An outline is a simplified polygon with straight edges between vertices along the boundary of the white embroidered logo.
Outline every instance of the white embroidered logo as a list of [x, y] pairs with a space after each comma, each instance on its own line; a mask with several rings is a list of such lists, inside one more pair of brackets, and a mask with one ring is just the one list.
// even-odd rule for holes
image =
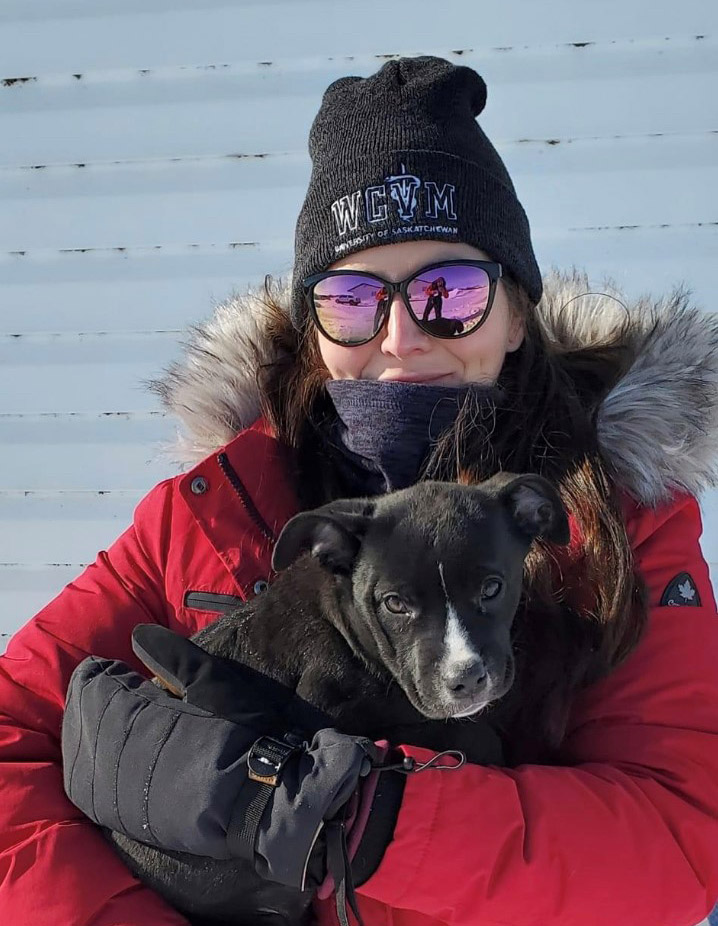
[[350, 231], [356, 231], [359, 219], [359, 207], [361, 199], [361, 191], [359, 190], [350, 195], [344, 196], [332, 203], [331, 207], [337, 228], [338, 234], [343, 235]]
[[425, 185], [427, 204], [426, 216], [430, 218], [438, 218], [438, 212], [443, 211], [448, 219], [453, 220], [457, 218], [454, 205], [454, 198], [455, 188], [453, 184], [445, 183], [439, 191], [437, 184], [431, 181], [426, 181]]
[[[406, 167], [402, 162], [400, 174], [386, 176], [384, 183], [367, 187], [341, 196], [330, 205], [337, 233], [341, 237], [356, 232], [363, 219], [370, 225], [386, 222], [389, 217], [389, 210], [393, 201], [393, 208], [401, 221], [405, 223], [415, 222], [422, 200], [426, 219], [456, 222], [455, 197], [456, 187], [449, 183], [439, 184], [430, 180], [422, 182], [421, 178], [407, 171]], [[457, 230], [449, 226], [435, 226], [419, 224], [406, 228], [406, 232], [438, 232], [456, 234]], [[339, 252], [349, 244], [344, 242], [334, 249]], [[385, 237], [389, 232], [374, 232], [379, 237]], [[403, 232], [400, 228], [390, 232], [392, 236]], [[371, 235], [365, 235], [361, 237], [368, 239]]]
[[404, 222], [413, 221], [417, 207], [417, 192], [421, 183], [420, 179], [414, 175], [407, 173], [404, 165], [401, 164], [402, 173], [395, 176], [390, 176], [385, 179], [385, 184], [389, 190], [389, 195], [397, 204], [399, 216]]

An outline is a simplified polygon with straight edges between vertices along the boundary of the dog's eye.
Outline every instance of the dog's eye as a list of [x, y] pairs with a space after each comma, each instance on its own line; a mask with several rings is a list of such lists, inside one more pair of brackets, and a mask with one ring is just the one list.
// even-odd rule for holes
[[396, 594], [390, 593], [383, 597], [383, 603], [387, 610], [395, 614], [407, 613], [409, 610], [403, 600]]
[[484, 599], [492, 599], [498, 596], [502, 588], [502, 583], [499, 579], [493, 578], [489, 578], [484, 581], [481, 590], [481, 597]]

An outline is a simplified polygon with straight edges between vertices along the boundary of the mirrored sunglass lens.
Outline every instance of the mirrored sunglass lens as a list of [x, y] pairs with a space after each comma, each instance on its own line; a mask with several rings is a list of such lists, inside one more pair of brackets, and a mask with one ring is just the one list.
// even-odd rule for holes
[[414, 313], [426, 330], [439, 336], [448, 337], [466, 334], [480, 323], [487, 307], [490, 288], [490, 279], [486, 271], [468, 264], [434, 268], [424, 271], [408, 285], [408, 295]]
[[358, 275], [342, 274], [325, 278], [315, 285], [313, 292], [314, 307], [322, 329], [330, 338], [349, 344], [363, 341], [371, 337], [378, 329], [386, 304], [387, 294], [381, 282], [372, 278]]

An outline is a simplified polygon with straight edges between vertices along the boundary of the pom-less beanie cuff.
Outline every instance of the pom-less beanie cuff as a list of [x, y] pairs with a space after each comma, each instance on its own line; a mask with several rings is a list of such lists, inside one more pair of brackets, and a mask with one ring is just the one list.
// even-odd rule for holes
[[390, 61], [372, 78], [343, 78], [328, 87], [309, 136], [313, 167], [306, 198], [297, 222], [291, 311], [294, 324], [299, 328], [307, 315], [301, 281], [341, 258], [372, 246], [421, 239], [470, 243], [501, 263], [505, 272], [522, 285], [535, 304], [541, 299], [542, 281], [531, 244], [529, 224], [502, 160], [475, 120], [486, 100], [485, 83], [472, 69], [429, 57]]

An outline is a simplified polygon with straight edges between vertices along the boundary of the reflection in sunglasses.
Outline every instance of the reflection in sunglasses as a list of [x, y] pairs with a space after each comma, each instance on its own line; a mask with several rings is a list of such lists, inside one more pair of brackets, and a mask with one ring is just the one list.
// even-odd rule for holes
[[[438, 337], [451, 338], [468, 333], [480, 324], [488, 307], [491, 290], [491, 281], [485, 269], [476, 266], [460, 264], [433, 268], [400, 284], [393, 284], [394, 291], [401, 284], [413, 319], [427, 332]], [[384, 322], [392, 292], [384, 281], [361, 274], [344, 273], [325, 277], [317, 281], [312, 290], [313, 303], [320, 327], [328, 337], [343, 343], [350, 344], [366, 341], [376, 334]]]

